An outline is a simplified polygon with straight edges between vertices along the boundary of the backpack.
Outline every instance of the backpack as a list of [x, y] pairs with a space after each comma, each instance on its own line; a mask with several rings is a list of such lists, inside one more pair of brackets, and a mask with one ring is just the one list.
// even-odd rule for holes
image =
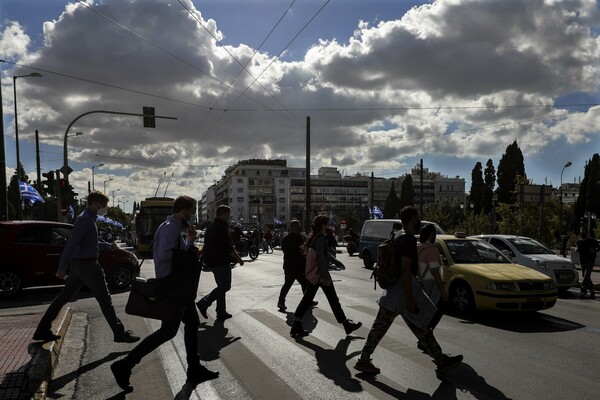
[[387, 239], [378, 246], [378, 252], [377, 263], [374, 267], [371, 278], [374, 278], [374, 289], [376, 290], [378, 284], [383, 289], [385, 289], [397, 282], [400, 276], [400, 269], [394, 258], [394, 231], [391, 231], [389, 239]]

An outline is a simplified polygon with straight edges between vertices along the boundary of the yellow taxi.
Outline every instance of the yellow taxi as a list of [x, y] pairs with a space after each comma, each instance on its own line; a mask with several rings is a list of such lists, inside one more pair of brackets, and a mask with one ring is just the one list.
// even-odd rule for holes
[[557, 299], [557, 290], [552, 279], [543, 273], [534, 270], [514, 263], [488, 243], [478, 239], [468, 238], [463, 234], [458, 233], [454, 235], [437, 235], [436, 244], [442, 256], [443, 264], [442, 271], [444, 284], [448, 289], [450, 303], [458, 312], [467, 312], [475, 310], [536, 311], [553, 307]]

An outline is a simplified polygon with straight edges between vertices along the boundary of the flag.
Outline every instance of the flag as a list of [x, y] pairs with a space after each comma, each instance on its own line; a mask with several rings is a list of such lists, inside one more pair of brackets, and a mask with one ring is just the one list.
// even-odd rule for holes
[[74, 209], [71, 204], [70, 206], [69, 204], [69, 207], [68, 212], [72, 220], [73, 219], [75, 218], [74, 213], [75, 215]]
[[278, 219], [274, 217], [274, 224], [279, 225], [283, 224], [282, 223], [281, 220]]
[[374, 219], [383, 219], [384, 215], [383, 213], [378, 206], [374, 206], [374, 212], [373, 210]]
[[19, 187], [20, 185], [20, 190], [22, 199], [29, 201], [30, 205], [32, 205], [36, 202], [40, 202], [44, 203], [45, 201], [41, 196], [36, 189], [26, 182], [20, 182]]

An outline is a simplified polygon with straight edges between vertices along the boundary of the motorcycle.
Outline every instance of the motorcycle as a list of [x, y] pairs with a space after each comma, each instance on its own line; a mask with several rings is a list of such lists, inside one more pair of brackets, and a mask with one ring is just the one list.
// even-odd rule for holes
[[259, 255], [259, 251], [258, 247], [251, 239], [245, 238], [241, 238], [239, 242], [235, 243], [235, 249], [241, 257], [249, 256], [251, 260], [255, 260]]
[[348, 254], [351, 256], [358, 252], [358, 246], [354, 239], [353, 239], [351, 235], [347, 235], [343, 237], [347, 244], [346, 247]]

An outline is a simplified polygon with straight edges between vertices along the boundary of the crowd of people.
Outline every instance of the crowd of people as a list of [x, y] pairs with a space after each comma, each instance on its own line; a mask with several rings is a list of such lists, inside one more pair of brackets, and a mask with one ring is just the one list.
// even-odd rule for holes
[[[216, 302], [216, 321], [223, 321], [233, 317], [227, 310], [226, 294], [232, 287], [232, 263], [245, 264], [235, 247], [235, 240], [241, 240], [243, 233], [229, 227], [231, 208], [224, 205], [217, 207], [216, 217], [205, 232], [202, 261], [198, 260], [197, 251], [194, 244], [197, 234], [191, 222], [197, 209], [197, 200], [188, 196], [180, 196], [174, 201], [172, 213], [154, 234], [153, 253], [156, 282], [156, 297], [166, 299], [170, 312], [161, 322], [161, 327], [143, 339], [124, 357], [110, 366], [118, 386], [127, 392], [134, 390], [129, 380], [133, 369], [148, 354], [175, 336], [183, 322], [187, 367], [187, 380], [194, 384], [219, 377], [219, 372], [209, 370], [200, 363], [197, 335], [200, 323], [198, 311], [203, 318], [208, 319], [208, 310]], [[447, 298], [446, 290], [441, 283], [439, 255], [435, 246], [435, 228], [427, 226], [422, 229], [419, 246], [415, 237], [420, 225], [419, 215], [415, 207], [407, 207], [400, 213], [405, 230], [394, 242], [394, 261], [401, 272], [401, 279], [383, 291], [379, 301], [379, 311], [368, 334], [355, 369], [367, 374], [377, 374], [381, 371], [373, 363], [370, 357], [398, 314], [418, 339], [418, 347], [431, 357], [441, 374], [459, 365], [463, 357], [444, 354], [432, 332], [442, 316], [442, 304]], [[301, 231], [301, 224], [296, 219], [290, 223], [290, 231], [281, 241], [283, 256], [284, 283], [280, 290], [277, 306], [280, 311], [286, 311], [286, 296], [296, 280], [301, 286], [303, 295], [294, 312], [290, 332], [292, 336], [303, 337], [309, 334], [301, 322], [308, 310], [317, 305], [314, 298], [318, 290], [322, 290], [337, 321], [348, 336], [363, 326], [347, 317], [340, 303], [330, 271], [335, 264], [337, 243], [327, 216], [316, 216], [308, 238]], [[132, 332], [125, 329], [115, 313], [102, 271], [98, 263], [98, 248], [107, 244], [99, 240], [95, 221], [98, 215], [105, 213], [108, 197], [99, 192], [92, 192], [88, 197], [88, 208], [76, 219], [72, 236], [66, 245], [60, 261], [57, 276], [66, 280], [65, 287], [47, 310], [34, 335], [34, 340], [51, 341], [60, 338], [51, 331], [51, 323], [62, 307], [81, 286], [85, 285], [91, 288], [114, 334], [114, 341], [133, 343], [141, 339]], [[216, 287], [196, 302], [201, 263], [213, 274]], [[261, 238], [265, 243], [264, 252], [273, 252], [273, 235], [268, 229]], [[249, 234], [259, 240], [258, 235]]]

